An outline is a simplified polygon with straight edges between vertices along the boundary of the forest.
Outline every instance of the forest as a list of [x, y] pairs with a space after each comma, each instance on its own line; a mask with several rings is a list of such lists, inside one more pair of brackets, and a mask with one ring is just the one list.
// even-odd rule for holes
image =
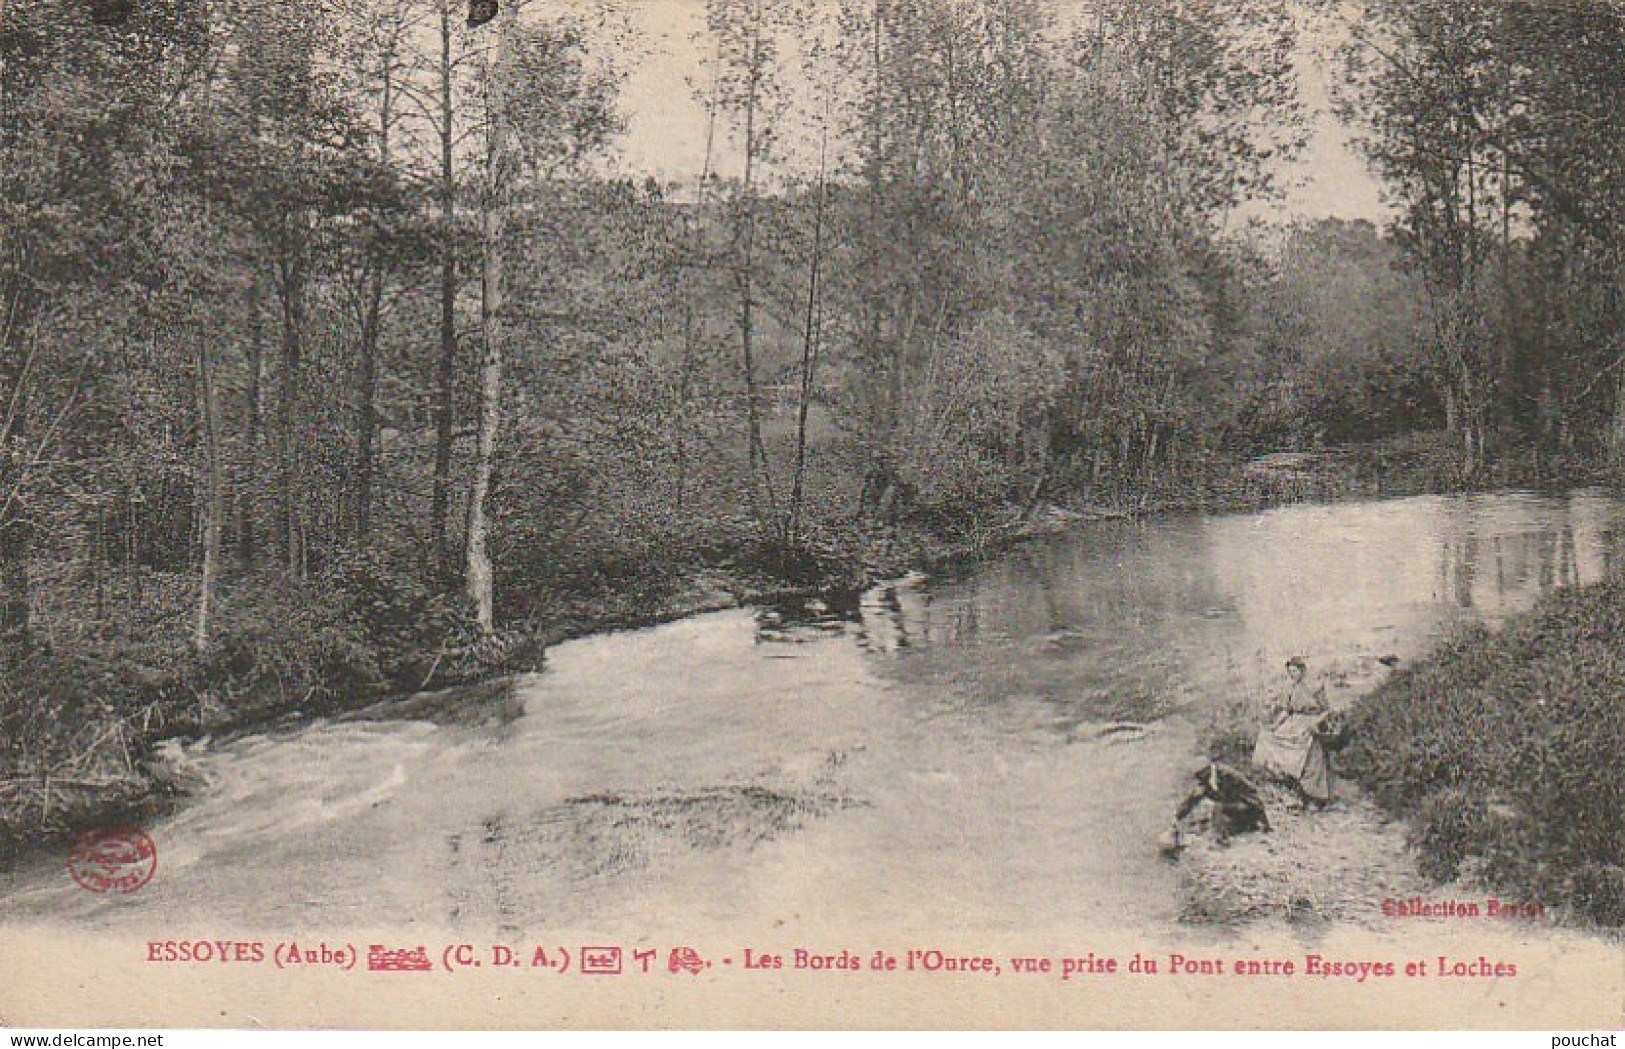
[[[992, 543], [1049, 507], [1132, 513], [1281, 497], [1244, 469], [1268, 453], [1309, 452], [1345, 465], [1348, 484], [1464, 488], [1611, 479], [1625, 461], [1625, 5], [1615, 0], [1145, 0], [1072, 5], [1031, 0], [699, 0], [698, 65], [682, 89], [705, 114], [704, 163], [685, 180], [659, 179], [617, 161], [631, 115], [622, 89], [646, 48], [625, 3], [511, 3], [477, 26], [464, 0], [7, 0], [0, 12], [0, 800], [8, 827], [62, 826], [130, 786], [132, 765], [156, 739], [455, 683], [530, 662], [560, 633], [647, 616], [700, 590], [852, 585], [928, 556]], [[1386, 192], [1392, 220], [1260, 221], [1313, 130], [1299, 80], [1311, 35], [1333, 77], [1333, 105]]]

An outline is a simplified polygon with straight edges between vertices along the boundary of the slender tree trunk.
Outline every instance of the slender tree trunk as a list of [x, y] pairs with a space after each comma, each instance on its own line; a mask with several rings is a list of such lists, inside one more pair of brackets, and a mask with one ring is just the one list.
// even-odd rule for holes
[[493, 591], [493, 569], [489, 552], [489, 500], [492, 487], [495, 453], [501, 422], [501, 396], [504, 364], [501, 347], [502, 269], [500, 258], [504, 222], [493, 215], [486, 220], [488, 245], [483, 275], [483, 333], [480, 375], [480, 410], [467, 525], [466, 587], [480, 626], [487, 634], [494, 628]]
[[812, 255], [810, 264], [807, 307], [805, 321], [797, 427], [796, 452], [787, 538], [792, 545], [800, 542], [805, 481], [808, 420], [821, 339], [821, 283], [824, 224], [826, 197], [827, 127], [821, 137]]
[[745, 96], [745, 126], [744, 159], [740, 196], [743, 213], [741, 254], [736, 278], [740, 293], [739, 323], [746, 398], [748, 461], [750, 473], [759, 476], [760, 493], [766, 500], [765, 512], [758, 512], [758, 519], [773, 530], [781, 529], [775, 487], [762, 435], [763, 403], [756, 370], [754, 304], [757, 220], [754, 176], [757, 157], [763, 148], [758, 127], [760, 101], [760, 79], [767, 64], [763, 54], [762, 27], [763, 14], [759, 2], [752, 4], [752, 41], [747, 63], [749, 85]]
[[296, 261], [284, 265], [281, 291], [283, 320], [277, 414], [277, 498], [284, 564], [291, 574], [298, 578], [304, 561], [300, 517], [302, 490], [297, 462], [298, 428], [296, 423], [302, 375], [304, 311], [304, 276], [301, 262]]
[[[355, 516], [355, 535], [364, 544], [371, 534], [377, 431], [377, 379], [382, 310], [387, 269], [381, 248], [374, 248], [368, 269], [360, 332], [361, 339], [358, 381]], [[392, 36], [379, 57], [378, 157], [382, 170], [392, 170], [392, 133], [396, 97], [395, 68], [397, 37]]]
[[688, 465], [688, 405], [692, 395], [695, 313], [692, 303], [685, 298], [683, 306], [684, 318], [683, 348], [680, 363], [677, 417], [674, 511], [679, 516], [684, 512], [685, 506]]
[[441, 290], [441, 347], [436, 371], [435, 398], [436, 430], [431, 525], [434, 568], [443, 581], [451, 576], [448, 527], [450, 500], [451, 469], [454, 446], [454, 384], [456, 352], [455, 316], [456, 270], [449, 243], [444, 249]]
[[219, 408], [208, 342], [200, 339], [197, 364], [198, 372], [199, 411], [202, 427], [205, 458], [201, 580], [193, 640], [195, 650], [201, 655], [207, 651], [211, 641], [212, 615], [216, 600], [221, 552], [221, 539], [224, 510], [223, 478]]
[[756, 220], [753, 177], [755, 156], [757, 150], [756, 121], [758, 104], [756, 78], [760, 60], [760, 12], [756, 11], [752, 52], [749, 59], [751, 81], [745, 102], [745, 151], [741, 191], [742, 223], [742, 249], [738, 279], [740, 287], [740, 329], [743, 373], [746, 389], [748, 460], [752, 473], [764, 467], [765, 451], [761, 434], [761, 405], [757, 386], [754, 353], [754, 326], [753, 309]]
[[1613, 465], [1617, 470], [1625, 472], [1625, 369], [1621, 369], [1615, 385], [1615, 397], [1610, 430], [1609, 448]]
[[377, 361], [384, 281], [383, 264], [375, 262], [369, 281], [361, 328], [360, 351], [358, 365], [358, 398], [356, 424], [356, 454], [355, 533], [358, 540], [365, 542], [371, 531], [377, 421], [376, 397], [377, 391]]
[[488, 119], [488, 188], [484, 211], [484, 241], [481, 296], [482, 357], [480, 371], [480, 408], [466, 534], [466, 587], [480, 628], [488, 634], [494, 630], [493, 570], [489, 550], [489, 507], [496, 447], [500, 429], [503, 374], [502, 333], [504, 241], [513, 170], [508, 153], [504, 80], [516, 13], [510, 4], [503, 12], [498, 27], [497, 52], [489, 70], [491, 99]]
[[[251, 277], [248, 289], [249, 352], [247, 381], [245, 394], [246, 436], [246, 468], [252, 472], [258, 468], [262, 442], [263, 420], [262, 392], [265, 352], [265, 344], [260, 279], [257, 273]], [[242, 486], [236, 494], [237, 558], [245, 570], [252, 568], [256, 558], [253, 501], [249, 486]]]
[[431, 516], [431, 542], [435, 573], [445, 583], [454, 578], [448, 530], [454, 434], [454, 382], [457, 346], [456, 319], [457, 274], [455, 230], [456, 181], [455, 162], [455, 116], [453, 108], [453, 78], [451, 0], [442, 0], [441, 11], [440, 123], [439, 130], [441, 149], [439, 179], [441, 217], [440, 349], [435, 382], [436, 437]]
[[[685, 507], [689, 462], [688, 455], [687, 410], [692, 392], [695, 333], [695, 311], [691, 296], [683, 295], [684, 337], [679, 384], [679, 409], [681, 414], [678, 441], [674, 506], [676, 514], [681, 515]], [[707, 106], [707, 127], [702, 168], [698, 188], [699, 216], [703, 221], [711, 183], [717, 119], [719, 110], [721, 55], [719, 42], [709, 102]], [[690, 237], [691, 230], [687, 218], [683, 220], [685, 241], [692, 240], [696, 257], [703, 253], [703, 233]], [[692, 230], [700, 229], [697, 222]]]
[[26, 655], [31, 648], [30, 585], [27, 562], [31, 544], [30, 526], [23, 512], [20, 469], [22, 442], [25, 434], [28, 409], [27, 366], [29, 332], [35, 311], [34, 293], [19, 280], [6, 290], [3, 337], [0, 341], [0, 422], [4, 425], [4, 443], [0, 445], [0, 557], [0, 659]]
[[894, 358], [896, 349], [885, 348], [883, 286], [883, 197], [885, 177], [885, 119], [884, 50], [885, 21], [888, 13], [886, 0], [874, 0], [869, 56], [873, 80], [871, 105], [868, 114], [867, 202], [868, 208], [867, 252], [868, 288], [864, 300], [869, 358], [877, 371], [886, 369], [894, 381], [873, 393], [875, 408], [870, 424], [880, 432], [871, 434], [870, 460], [860, 500], [860, 513], [882, 516], [888, 497], [895, 488], [894, 451], [901, 425], [900, 404], [896, 390], [902, 374]]

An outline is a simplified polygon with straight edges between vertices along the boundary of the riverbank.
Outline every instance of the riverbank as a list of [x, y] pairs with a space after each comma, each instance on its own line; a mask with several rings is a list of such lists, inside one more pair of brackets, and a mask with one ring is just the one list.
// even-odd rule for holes
[[352, 711], [395, 699], [540, 670], [548, 648], [574, 638], [657, 624], [782, 596], [836, 592], [855, 597], [875, 581], [902, 575], [911, 568], [964, 557], [1082, 518], [1058, 512], [944, 538], [917, 531], [816, 538], [794, 556], [743, 542], [713, 558], [650, 555], [619, 579], [530, 592], [525, 608], [492, 636], [483, 636], [461, 602], [380, 558], [355, 559], [299, 584], [252, 574], [224, 580], [209, 648], [201, 654], [188, 642], [196, 582], [186, 574], [135, 569], [88, 585], [71, 566], [33, 565], [39, 604], [35, 611], [36, 644], [27, 656], [0, 670], [0, 868], [30, 849], [63, 840], [84, 829], [152, 819], [186, 793], [185, 743], [275, 724]]
[[875, 581], [991, 555], [1020, 542], [1096, 520], [1185, 512], [1234, 512], [1313, 499], [1328, 502], [1376, 494], [1371, 482], [1394, 473], [1385, 486], [1426, 486], [1434, 477], [1435, 443], [1328, 453], [1291, 453], [1226, 465], [1115, 497], [1099, 491], [1064, 505], [995, 508], [957, 522], [904, 520], [900, 527], [871, 531], [852, 523], [812, 522], [810, 540], [792, 557], [756, 541], [742, 523], [700, 522], [683, 548], [647, 548], [609, 573], [582, 556], [588, 571], [559, 572], [547, 581], [509, 580], [506, 590], [525, 593], [524, 606], [508, 609], [508, 627], [495, 638], [483, 638], [456, 601], [378, 557], [344, 562], [298, 587], [255, 575], [226, 580], [208, 654], [200, 658], [186, 642], [196, 582], [187, 575], [143, 571], [96, 580], [96, 594], [70, 572], [39, 571], [37, 623], [45, 643], [3, 677], [5, 764], [0, 770], [0, 861], [23, 845], [100, 824], [148, 815], [169, 803], [178, 790], [161, 743], [226, 734], [277, 721], [359, 709], [384, 699], [537, 669], [549, 645], [602, 631], [640, 627], [789, 594], [833, 593], [853, 599]]
[[1437, 879], [1467, 878], [1567, 917], [1612, 926], [1625, 925], [1625, 663], [1619, 644], [1625, 636], [1625, 586], [1614, 583], [1581, 590], [1557, 592], [1501, 631], [1469, 630], [1424, 663], [1396, 675], [1371, 696], [1356, 716], [1344, 766], [1385, 810], [1407, 819], [1423, 873]]
[[252, 574], [226, 580], [221, 587], [207, 647], [198, 650], [187, 627], [195, 614], [195, 581], [187, 574], [137, 569], [86, 585], [72, 567], [35, 563], [34, 644], [0, 669], [0, 864], [24, 850], [89, 828], [149, 818], [187, 791], [183, 769], [176, 766], [182, 743], [276, 722], [330, 713], [423, 688], [456, 684], [538, 666], [541, 652], [531, 631], [512, 628], [484, 637], [457, 603], [374, 560], [357, 559], [299, 584]]
[[[64, 839], [84, 829], [152, 819], [187, 793], [184, 744], [286, 722], [349, 712], [396, 699], [540, 670], [549, 647], [594, 633], [642, 627], [736, 606], [797, 585], [769, 570], [729, 564], [651, 567], [647, 585], [605, 592], [544, 594], [548, 614], [508, 624], [484, 638], [460, 604], [406, 576], [373, 565], [347, 566], [301, 585], [269, 585], [257, 576], [226, 581], [214, 637], [205, 655], [180, 642], [193, 596], [188, 578], [148, 572], [96, 603], [103, 608], [134, 607], [134, 613], [93, 615], [84, 589], [65, 578], [35, 620], [46, 641], [0, 675], [0, 868], [30, 849]], [[816, 586], [857, 585], [862, 563], [820, 576]]]
[[[1499, 631], [1468, 629], [1427, 658], [1374, 683], [1349, 705], [1350, 743], [1334, 760], [1343, 777], [1336, 806], [1320, 814], [1289, 806], [1285, 790], [1265, 787], [1275, 833], [1252, 836], [1221, 849], [1202, 842], [1183, 856], [1189, 920], [1235, 922], [1258, 918], [1388, 920], [1383, 901], [1440, 897], [1507, 900], [1543, 920], [1617, 927], [1625, 923], [1625, 719], [1625, 665], [1617, 646], [1625, 631], [1625, 587], [1613, 584], [1551, 594], [1535, 611], [1516, 618]], [[1245, 767], [1244, 742], [1255, 728], [1237, 715], [1210, 727], [1205, 741], [1212, 753]]]

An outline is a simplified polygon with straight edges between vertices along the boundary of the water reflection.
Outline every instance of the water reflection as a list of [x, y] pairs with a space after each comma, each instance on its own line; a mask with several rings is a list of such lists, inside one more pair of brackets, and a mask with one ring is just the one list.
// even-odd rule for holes
[[928, 617], [923, 613], [931, 598], [929, 592], [922, 591], [920, 585], [924, 577], [916, 573], [901, 580], [881, 585], [863, 595], [860, 607], [861, 628], [858, 635], [859, 644], [868, 650], [882, 653], [902, 651], [913, 646], [916, 642], [929, 644], [932, 640]]
[[821, 595], [791, 594], [773, 595], [758, 601], [753, 608], [756, 642], [770, 644], [799, 644], [827, 637], [843, 636], [861, 627], [860, 595], [853, 592], [835, 592]]
[[[543, 672], [519, 680], [512, 691], [480, 688], [398, 702], [360, 719], [245, 736], [216, 746], [205, 759], [213, 788], [154, 828], [168, 873], [133, 900], [113, 901], [82, 892], [54, 863], [0, 879], [0, 917], [46, 915], [134, 928], [382, 926], [403, 916], [479, 929], [529, 930], [575, 924], [630, 938], [668, 927], [686, 937], [771, 915], [836, 915], [873, 934], [904, 921], [923, 931], [968, 926], [1028, 930], [1036, 913], [1053, 929], [1164, 929], [1178, 911], [1177, 875], [1152, 846], [1189, 774], [1196, 720], [1162, 715], [1233, 700], [1281, 680], [1281, 660], [1302, 653], [1332, 689], [1384, 671], [1384, 658], [1415, 656], [1455, 623], [1493, 621], [1559, 586], [1619, 577], [1625, 516], [1613, 501], [1585, 493], [1566, 500], [1510, 495], [1295, 507], [1260, 514], [1104, 524], [1034, 542], [948, 576], [906, 579], [863, 595], [784, 600], [558, 645]], [[761, 833], [763, 800], [799, 809], [797, 828]]]
[[1458, 608], [1477, 610], [1494, 619], [1528, 606], [1534, 597], [1557, 588], [1620, 579], [1619, 507], [1599, 493], [1581, 493], [1563, 500], [1516, 495], [1493, 498], [1464, 498], [1441, 514], [1444, 525], [1438, 537], [1439, 554], [1438, 587], [1442, 596]]
[[1152, 717], [1182, 704], [1257, 693], [1273, 682], [1285, 657], [1302, 654], [1333, 685], [1357, 685], [1396, 661], [1421, 654], [1442, 634], [1464, 622], [1498, 623], [1553, 589], [1622, 578], [1625, 510], [1600, 491], [1564, 497], [1521, 494], [1439, 497], [1282, 508], [1258, 514], [1105, 523], [1036, 541], [992, 561], [942, 578], [881, 589], [863, 600], [860, 640], [886, 659], [880, 672], [902, 682], [940, 687], [963, 708], [1041, 707], [1060, 718]]

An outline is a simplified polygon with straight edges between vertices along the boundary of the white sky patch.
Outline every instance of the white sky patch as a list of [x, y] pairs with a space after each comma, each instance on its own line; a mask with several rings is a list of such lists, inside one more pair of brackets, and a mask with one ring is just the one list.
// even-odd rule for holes
[[[639, 38], [624, 61], [629, 73], [621, 97], [629, 128], [619, 144], [619, 167], [623, 173], [639, 177], [651, 175], [663, 182], [693, 183], [699, 176], [706, 162], [707, 117], [693, 85], [704, 78], [704, 0], [632, 0], [630, 13]], [[1321, 25], [1307, 28], [1298, 69], [1311, 139], [1300, 158], [1281, 170], [1284, 199], [1245, 206], [1242, 215], [1282, 222], [1327, 217], [1383, 221], [1392, 211], [1383, 203], [1380, 186], [1352, 144], [1353, 133], [1333, 114], [1329, 92], [1331, 69], [1327, 36], [1334, 29]], [[718, 123], [711, 168], [724, 178], [737, 173], [740, 151], [725, 120]], [[788, 119], [792, 123], [807, 115], [796, 111]], [[786, 127], [787, 138], [799, 129]]]

